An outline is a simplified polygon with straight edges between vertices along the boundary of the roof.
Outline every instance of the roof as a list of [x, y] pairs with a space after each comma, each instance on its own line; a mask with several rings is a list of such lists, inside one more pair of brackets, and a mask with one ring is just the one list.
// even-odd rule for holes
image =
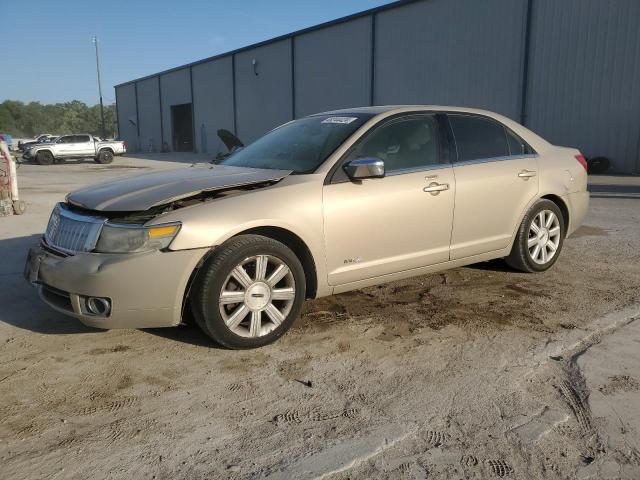
[[283, 40], [290, 39], [296, 36], [322, 29], [327, 27], [370, 15], [378, 12], [392, 9], [406, 4], [413, 3], [421, 0], [399, 0], [384, 5], [333, 20], [286, 34], [220, 54], [209, 57], [152, 74], [117, 84], [114, 88], [120, 87], [175, 71], [190, 67], [232, 55]]
[[395, 112], [400, 113], [413, 110], [426, 111], [443, 111], [454, 112], [473, 113], [483, 115], [494, 116], [498, 115], [494, 112], [468, 107], [434, 105], [381, 105], [377, 106], [369, 106], [340, 109], [318, 113], [313, 115], [357, 114], [360, 113], [366, 114], [367, 113], [375, 115], [390, 112]]

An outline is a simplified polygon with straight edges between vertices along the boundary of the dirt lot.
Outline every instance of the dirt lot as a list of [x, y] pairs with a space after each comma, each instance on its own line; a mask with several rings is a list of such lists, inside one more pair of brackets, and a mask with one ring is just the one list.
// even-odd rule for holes
[[44, 229], [51, 207], [69, 190], [107, 178], [176, 166], [168, 161], [126, 157], [107, 167], [88, 162], [43, 167], [23, 164], [19, 170], [22, 197], [29, 203], [26, 215], [0, 219], [0, 477], [9, 479], [116, 478], [194, 479], [209, 478], [569, 478], [640, 478], [640, 321], [640, 256], [640, 179], [601, 177], [592, 179], [593, 202], [584, 226], [566, 242], [561, 258], [552, 271], [537, 275], [515, 273], [496, 261], [308, 302], [294, 329], [276, 344], [256, 351], [235, 352], [216, 348], [197, 329], [187, 326], [172, 329], [103, 331], [90, 329], [45, 307], [21, 277], [26, 250]]

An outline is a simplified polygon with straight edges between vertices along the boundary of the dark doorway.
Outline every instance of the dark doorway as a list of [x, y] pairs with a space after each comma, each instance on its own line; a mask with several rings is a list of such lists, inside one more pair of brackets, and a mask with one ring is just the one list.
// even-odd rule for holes
[[171, 106], [173, 149], [175, 151], [186, 152], [190, 152], [194, 151], [192, 114], [192, 104], [188, 103], [189, 104], [175, 105]]

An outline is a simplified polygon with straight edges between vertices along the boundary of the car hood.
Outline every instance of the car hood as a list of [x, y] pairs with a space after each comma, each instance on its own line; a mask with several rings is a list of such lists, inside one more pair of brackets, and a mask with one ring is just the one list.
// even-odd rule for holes
[[267, 169], [259, 169], [218, 165], [198, 164], [193, 166], [141, 175], [99, 184], [72, 192], [67, 197], [68, 203], [93, 210], [112, 212], [138, 212], [205, 192], [278, 181], [289, 175], [292, 171]]

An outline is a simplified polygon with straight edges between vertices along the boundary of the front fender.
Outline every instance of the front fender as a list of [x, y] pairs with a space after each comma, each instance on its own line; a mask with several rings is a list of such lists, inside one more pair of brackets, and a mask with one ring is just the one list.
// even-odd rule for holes
[[50, 152], [55, 158], [57, 156], [54, 150], [49, 148], [43, 147], [39, 148], [32, 148], [30, 152], [30, 154], [32, 157], [36, 157], [39, 152], [43, 152], [46, 151]]
[[287, 177], [276, 185], [238, 193], [225, 197], [212, 199], [203, 203], [180, 209], [156, 217], [150, 224], [181, 222], [182, 226], [177, 236], [170, 245], [170, 250], [180, 250], [218, 246], [232, 237], [247, 231], [262, 227], [283, 229], [296, 236], [304, 242], [312, 257], [316, 267], [319, 292], [323, 292], [323, 286], [326, 282], [326, 264], [323, 226], [322, 189], [323, 175], [299, 175]]

